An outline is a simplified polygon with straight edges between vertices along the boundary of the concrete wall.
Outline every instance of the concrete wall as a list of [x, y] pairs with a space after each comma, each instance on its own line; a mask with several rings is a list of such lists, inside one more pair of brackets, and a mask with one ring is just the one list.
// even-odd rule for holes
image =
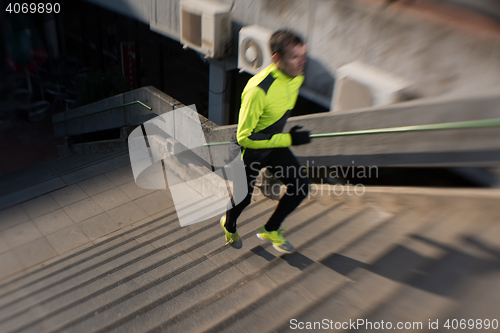
[[144, 23], [148, 24], [153, 16], [154, 18], [155, 4], [156, 0], [85, 0], [88, 2], [100, 6], [109, 10], [131, 18], [135, 19]]
[[[489, 167], [498, 165], [500, 161], [500, 126], [496, 127], [382, 134], [371, 134], [313, 139], [311, 144], [291, 148], [303, 165], [344, 165], [407, 166], [474, 166]], [[284, 130], [286, 133], [292, 127], [299, 124], [314, 134], [378, 129], [417, 125], [422, 125], [485, 119], [500, 119], [500, 93], [490, 94], [485, 93], [470, 97], [457, 98], [444, 96], [405, 102], [395, 105], [331, 113], [324, 113], [290, 118]], [[124, 126], [139, 125], [156, 116], [185, 106], [153, 87], [146, 87], [105, 100], [70, 112], [77, 115], [89, 113], [100, 107], [118, 103], [140, 100], [154, 109], [150, 111], [134, 104], [129, 110], [118, 109], [108, 113], [77, 119], [77, 124], [55, 124], [54, 129], [57, 136], [73, 135], [103, 127], [114, 128]], [[228, 142], [236, 129], [235, 125], [219, 126], [200, 115], [199, 119], [207, 142]], [[213, 146], [212, 149], [227, 151], [227, 146]], [[198, 155], [205, 161], [211, 160], [203, 154]], [[62, 119], [63, 115], [55, 115], [54, 121]], [[168, 148], [168, 144], [160, 143], [164, 148]]]
[[[140, 125], [156, 116], [183, 106], [180, 102], [152, 87], [146, 87], [118, 95], [113, 97], [65, 112], [53, 115], [54, 131], [56, 137], [61, 137], [70, 136], [129, 126], [135, 126]], [[152, 111], [138, 104], [131, 105], [114, 109], [100, 113], [102, 111], [114, 107], [133, 102], [140, 101], [152, 108]]]
[[[236, 27], [252, 24], [259, 24], [273, 29], [291, 28], [304, 35], [309, 47], [310, 61], [307, 67], [305, 87], [328, 99], [331, 97], [335, 69], [351, 61], [360, 60], [416, 82], [415, 93], [421, 96], [435, 96], [445, 94], [462, 94], [472, 93], [500, 85], [500, 30], [491, 25], [488, 31], [463, 31], [445, 23], [431, 17], [442, 14], [426, 7], [421, 10], [417, 7], [393, 6], [385, 7], [380, 0], [235, 0], [232, 17]], [[179, 40], [179, 0], [88, 0], [102, 6], [150, 23], [152, 29]], [[230, 4], [234, 0], [218, 0]]]
[[[383, 134], [371, 134], [313, 139], [311, 144], [291, 148], [303, 165], [411, 166], [441, 166], [445, 167], [460, 166], [480, 166], [485, 167], [498, 165], [500, 158], [500, 127], [461, 129]], [[500, 118], [500, 93], [477, 95], [473, 97], [440, 97], [410, 101], [389, 106], [334, 113], [324, 113], [289, 118], [284, 132], [299, 124], [314, 134], [378, 129], [405, 126], [434, 124], [472, 120]], [[217, 142], [228, 141], [235, 128], [234, 126], [222, 126], [214, 128], [206, 134], [207, 142]]]
[[439, 0], [437, 1], [447, 2], [452, 4], [456, 4], [470, 8], [484, 13], [495, 18], [500, 19], [500, 2], [496, 0]]

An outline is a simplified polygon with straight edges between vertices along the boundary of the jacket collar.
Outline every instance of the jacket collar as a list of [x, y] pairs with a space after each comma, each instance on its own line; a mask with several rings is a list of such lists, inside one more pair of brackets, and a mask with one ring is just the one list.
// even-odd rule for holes
[[[285, 81], [289, 81], [295, 79], [287, 75], [280, 70], [279, 70], [275, 64], [276, 63], [272, 63], [270, 66], [270, 71], [275, 79]], [[302, 74], [298, 76], [298, 77], [302, 76]]]

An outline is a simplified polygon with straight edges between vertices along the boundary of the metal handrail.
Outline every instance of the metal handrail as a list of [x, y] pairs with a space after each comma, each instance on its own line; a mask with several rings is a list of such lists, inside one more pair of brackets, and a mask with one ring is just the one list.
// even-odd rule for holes
[[[373, 134], [392, 133], [411, 132], [420, 131], [439, 130], [460, 129], [477, 128], [492, 127], [500, 127], [500, 118], [492, 118], [494, 119], [475, 120], [443, 123], [422, 125], [407, 126], [388, 128], [375, 129], [340, 132], [317, 134], [310, 135], [310, 138], [335, 137], [357, 135]], [[229, 144], [229, 142], [216, 142], [204, 144], [204, 146], [212, 146]]]
[[55, 122], [52, 124], [56, 124], [66, 122], [73, 120], [78, 119], [97, 114], [111, 110], [135, 104], [139, 104], [146, 108], [150, 110], [152, 110], [152, 108], [145, 104], [140, 101], [134, 101], [132, 102], [116, 106], [102, 110], [87, 114], [80, 116], [75, 117]]

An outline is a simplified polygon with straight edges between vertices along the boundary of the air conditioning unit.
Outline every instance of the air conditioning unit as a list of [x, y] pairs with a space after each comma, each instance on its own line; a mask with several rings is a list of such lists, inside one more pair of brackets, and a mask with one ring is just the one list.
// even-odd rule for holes
[[239, 35], [238, 62], [238, 68], [251, 74], [255, 74], [272, 63], [271, 52], [268, 42], [273, 32], [273, 30], [257, 25], [252, 25], [241, 28]]
[[332, 111], [338, 111], [393, 104], [404, 99], [404, 94], [412, 87], [413, 83], [406, 79], [359, 61], [356, 61], [343, 66], [337, 69], [335, 73], [335, 80], [334, 91], [331, 106]]
[[180, 5], [180, 18], [181, 36], [180, 40], [186, 49], [188, 47], [206, 55], [204, 57], [217, 58], [221, 58], [227, 55], [231, 38], [231, 21], [230, 17], [231, 5], [207, 0], [181, 0]]

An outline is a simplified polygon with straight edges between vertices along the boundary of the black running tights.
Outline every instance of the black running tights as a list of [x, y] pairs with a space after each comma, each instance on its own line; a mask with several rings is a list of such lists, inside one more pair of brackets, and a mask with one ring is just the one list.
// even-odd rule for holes
[[256, 162], [251, 162], [244, 160], [246, 165], [245, 168], [247, 180], [248, 193], [243, 201], [231, 208], [231, 203], [229, 203], [226, 215], [226, 222], [225, 226], [228, 231], [234, 233], [236, 230], [236, 221], [244, 209], [250, 204], [257, 177], [261, 169], [265, 167], [287, 186], [287, 191], [280, 200], [274, 212], [266, 223], [265, 227], [267, 231], [271, 231], [278, 230], [283, 221], [302, 201], [309, 194], [309, 183], [307, 178], [301, 171], [299, 163], [289, 148], [275, 148], [271, 154], [262, 161]]

